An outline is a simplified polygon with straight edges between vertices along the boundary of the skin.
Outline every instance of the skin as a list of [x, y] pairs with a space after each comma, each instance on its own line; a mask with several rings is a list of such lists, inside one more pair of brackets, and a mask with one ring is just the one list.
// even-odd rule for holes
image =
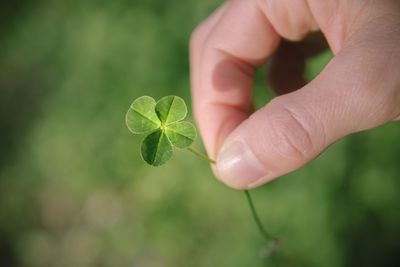
[[[231, 0], [221, 5], [215, 12], [195, 29], [191, 37], [190, 51], [191, 80], [194, 115], [209, 156], [217, 161], [213, 169], [216, 176], [227, 185], [237, 189], [254, 188], [282, 175], [295, 170], [312, 160], [331, 144], [352, 133], [372, 128], [400, 118], [400, 2], [395, 0]], [[251, 95], [253, 74], [255, 69], [269, 61], [271, 66], [267, 75], [269, 83], [278, 95], [264, 107], [256, 111], [252, 110]], [[303, 81], [304, 59], [324, 49], [325, 45], [334, 53], [333, 58], [316, 78], [307, 84]]]

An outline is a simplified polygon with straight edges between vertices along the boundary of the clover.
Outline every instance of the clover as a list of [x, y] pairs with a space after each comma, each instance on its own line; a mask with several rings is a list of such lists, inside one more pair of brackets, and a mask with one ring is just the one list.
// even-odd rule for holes
[[192, 123], [183, 120], [187, 114], [187, 108], [183, 99], [179, 97], [170, 95], [162, 98], [157, 102], [151, 97], [147, 96], [140, 97], [133, 101], [126, 115], [126, 124], [130, 131], [135, 134], [147, 134], [142, 142], [141, 147], [141, 154], [143, 159], [150, 165], [157, 166], [164, 164], [172, 157], [173, 147], [181, 149], [189, 147], [193, 142], [197, 135], [196, 130]]
[[[181, 149], [186, 149], [201, 158], [212, 164], [217, 162], [190, 146], [196, 137], [196, 129], [193, 124], [184, 120], [187, 114], [187, 108], [185, 102], [179, 97], [170, 95], [162, 98], [157, 103], [152, 97], [146, 96], [140, 97], [133, 101], [125, 117], [126, 124], [129, 130], [135, 134], [144, 134], [146, 135], [141, 144], [141, 154], [144, 161], [153, 166], [159, 166], [165, 163], [172, 157], [173, 147]], [[249, 190], [244, 190], [245, 195], [254, 221], [261, 235], [269, 242], [266, 250], [268, 255], [278, 250], [279, 246], [279, 240], [272, 236], [266, 231], [261, 222], [255, 208]]]

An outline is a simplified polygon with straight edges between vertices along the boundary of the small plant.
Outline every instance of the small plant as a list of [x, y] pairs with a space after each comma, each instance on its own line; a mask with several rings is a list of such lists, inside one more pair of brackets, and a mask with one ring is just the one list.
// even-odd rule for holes
[[[147, 96], [143, 96], [136, 99], [131, 105], [126, 115], [126, 124], [129, 130], [135, 134], [147, 134], [142, 142], [141, 147], [141, 154], [144, 161], [153, 166], [158, 166], [164, 164], [171, 158], [173, 151], [173, 147], [181, 149], [186, 149], [201, 158], [212, 164], [216, 164], [214, 160], [209, 158], [204, 154], [190, 146], [196, 138], [197, 133], [193, 124], [183, 120], [187, 114], [187, 108], [183, 99], [176, 96], [167, 96], [162, 98], [157, 102], [151, 97]], [[266, 256], [278, 250], [279, 246], [278, 240], [270, 235], [265, 229], [262, 224], [255, 208], [249, 190], [244, 190], [253, 218], [261, 235], [265, 238], [268, 243], [264, 252]]]
[[157, 166], [164, 164], [171, 158], [173, 146], [181, 149], [189, 147], [193, 142], [196, 136], [196, 129], [190, 122], [182, 121], [187, 116], [187, 108], [185, 102], [180, 98], [176, 96], [168, 96], [164, 97], [157, 102], [152, 98], [148, 96], [142, 96], [135, 100], [132, 104], [126, 115], [126, 124], [130, 131], [136, 134], [148, 134], [143, 141], [141, 147], [141, 154], [143, 159], [150, 165]]

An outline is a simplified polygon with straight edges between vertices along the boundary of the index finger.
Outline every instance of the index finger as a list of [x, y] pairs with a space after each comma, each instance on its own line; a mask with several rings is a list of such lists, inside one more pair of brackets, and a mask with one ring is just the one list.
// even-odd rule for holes
[[250, 1], [230, 1], [219, 12], [199, 26], [192, 36], [190, 51], [191, 81], [194, 115], [207, 151], [211, 158], [215, 158], [220, 146], [227, 135], [249, 116], [252, 110], [251, 98], [254, 69], [265, 61], [268, 56], [277, 48], [279, 41], [278, 35], [261, 11]]

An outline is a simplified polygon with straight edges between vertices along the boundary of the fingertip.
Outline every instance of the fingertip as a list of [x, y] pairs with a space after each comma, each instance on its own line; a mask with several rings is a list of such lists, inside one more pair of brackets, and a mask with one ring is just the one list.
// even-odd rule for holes
[[237, 189], [245, 189], [252, 188], [266, 181], [272, 177], [272, 173], [268, 170], [260, 162], [251, 149], [245, 142], [237, 140], [235, 141], [229, 141], [223, 146], [218, 154], [216, 165], [216, 175], [222, 182], [231, 187]]

